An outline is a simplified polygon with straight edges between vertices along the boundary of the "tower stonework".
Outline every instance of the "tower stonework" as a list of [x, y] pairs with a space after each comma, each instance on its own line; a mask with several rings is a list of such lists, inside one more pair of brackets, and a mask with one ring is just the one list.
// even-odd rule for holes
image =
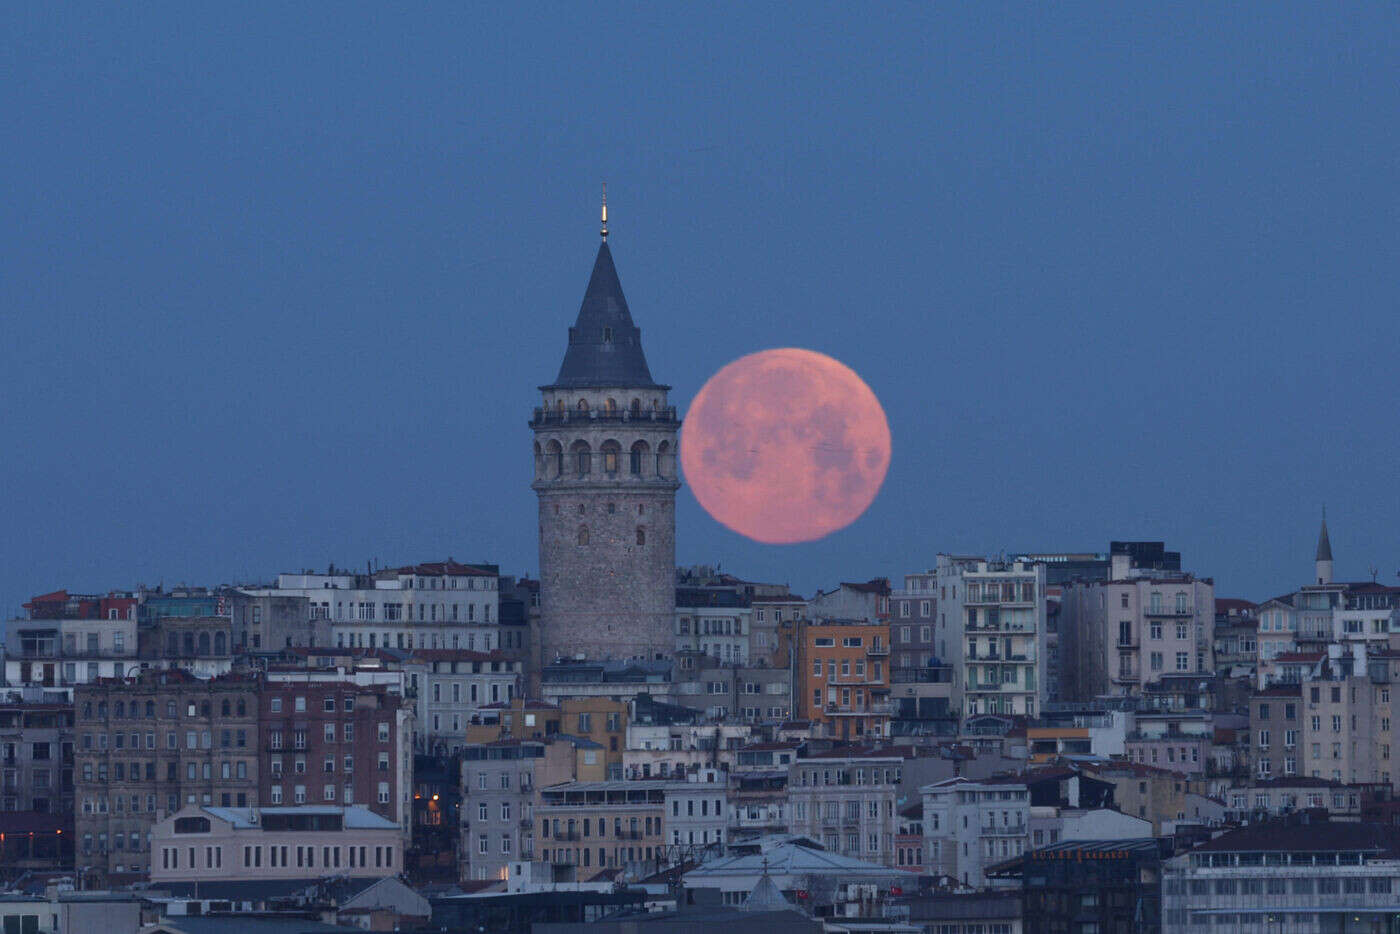
[[605, 231], [557, 379], [540, 389], [543, 397], [530, 422], [534, 435], [534, 489], [538, 495], [540, 575], [540, 661], [547, 665], [559, 658], [622, 659], [668, 657], [674, 648], [675, 496], [678, 487], [677, 433], [680, 425], [675, 408], [668, 404], [668, 387], [653, 381], [614, 266]]

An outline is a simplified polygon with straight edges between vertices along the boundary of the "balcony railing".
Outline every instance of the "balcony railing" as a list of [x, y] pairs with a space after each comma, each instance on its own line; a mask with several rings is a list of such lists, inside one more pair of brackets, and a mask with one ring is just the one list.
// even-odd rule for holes
[[609, 412], [604, 409], [591, 409], [584, 411], [566, 408], [562, 411], [535, 407], [531, 425], [556, 425], [579, 424], [584, 425], [597, 422], [616, 423], [634, 422], [672, 424], [678, 420], [675, 406], [654, 410], [645, 408], [634, 414], [625, 406]]
[[1006, 826], [992, 826], [984, 825], [981, 833], [985, 836], [1024, 836], [1026, 832], [1026, 825], [1023, 823], [1018, 823]]
[[1191, 607], [1163, 606], [1144, 610], [1144, 615], [1156, 617], [1160, 616], [1169, 617], [1187, 617], [1195, 615]]
[[888, 645], [875, 641], [867, 649], [866, 654], [872, 656], [886, 656], [890, 654], [890, 648]]

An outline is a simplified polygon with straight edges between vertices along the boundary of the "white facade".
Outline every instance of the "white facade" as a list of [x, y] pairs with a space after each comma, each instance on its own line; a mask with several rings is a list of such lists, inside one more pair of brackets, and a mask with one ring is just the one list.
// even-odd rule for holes
[[724, 663], [747, 665], [749, 660], [753, 633], [753, 611], [751, 607], [729, 606], [676, 606], [675, 647], [677, 651], [689, 650], [708, 655]]
[[466, 729], [472, 718], [485, 706], [511, 702], [523, 688], [522, 663], [497, 653], [443, 650], [425, 650], [405, 661], [404, 668], [416, 693], [416, 711], [420, 744], [430, 748], [441, 743], [455, 750], [464, 744]]
[[699, 768], [687, 773], [684, 781], [673, 783], [665, 789], [665, 811], [663, 821], [663, 831], [666, 844], [679, 850], [696, 852], [713, 847], [715, 852], [723, 854], [727, 822], [727, 773], [715, 768]]
[[1022, 854], [1027, 847], [1030, 824], [1029, 791], [1024, 783], [991, 779], [979, 782], [961, 778], [954, 778], [924, 786], [921, 790], [924, 806], [923, 827], [926, 851], [925, 864], [930, 873], [950, 876], [964, 884], [979, 888], [988, 886], [985, 867]]
[[252, 596], [299, 596], [308, 598], [313, 618], [328, 619], [336, 647], [458, 649], [489, 651], [500, 647], [499, 618], [499, 577], [471, 567], [447, 562], [378, 572], [372, 576], [349, 574], [279, 574], [276, 588], [244, 590]]
[[829, 851], [891, 867], [895, 865], [895, 802], [902, 773], [903, 759], [895, 757], [815, 757], [797, 761], [789, 769], [788, 787], [789, 807], [789, 832], [819, 841]]
[[[939, 657], [957, 665], [953, 702], [960, 703], [963, 717], [990, 714], [1037, 716], [1047, 695], [1045, 565], [997, 562], [940, 555], [937, 571], [939, 620], [935, 636]], [[955, 650], [950, 654], [943, 652], [945, 647]]]

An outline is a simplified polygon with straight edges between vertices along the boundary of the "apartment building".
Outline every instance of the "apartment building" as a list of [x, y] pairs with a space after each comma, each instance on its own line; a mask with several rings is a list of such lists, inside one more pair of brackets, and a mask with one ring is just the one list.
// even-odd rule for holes
[[319, 805], [324, 806], [362, 805], [407, 830], [412, 813], [413, 713], [407, 701], [384, 685], [361, 685], [351, 681], [301, 681], [270, 681], [264, 685], [258, 715], [260, 801], [269, 806]]
[[920, 791], [923, 799], [923, 832], [927, 847], [925, 871], [935, 875], [946, 875], [975, 888], [987, 887], [990, 883], [985, 872], [988, 866], [1021, 855], [1028, 847], [1030, 820], [1030, 795], [1026, 783], [1019, 776], [993, 776], [979, 780], [957, 777], [923, 786]]
[[0, 810], [8, 812], [21, 811], [70, 816], [74, 810], [74, 714], [72, 705], [52, 702], [26, 702], [18, 692], [0, 705], [0, 804]]
[[416, 649], [401, 664], [415, 690], [416, 731], [421, 748], [443, 748], [457, 751], [465, 744], [467, 726], [489, 705], [513, 702], [524, 686], [523, 662], [501, 650], [483, 652], [460, 649]]
[[791, 713], [792, 671], [786, 667], [777, 668], [762, 664], [725, 664], [708, 655], [692, 651], [677, 652], [672, 676], [671, 702], [687, 707], [708, 718], [754, 723], [785, 720]]
[[801, 623], [798, 645], [797, 673], [801, 683], [799, 694], [802, 716], [809, 721], [812, 737], [830, 737], [846, 740], [877, 739], [889, 736], [889, 723], [893, 709], [889, 697], [888, 662], [890, 649], [888, 623], [859, 620], [813, 620]]
[[244, 882], [266, 882], [276, 880], [314, 880], [332, 875], [356, 878], [380, 878], [398, 875], [403, 869], [404, 836], [400, 826], [360, 806], [322, 806], [239, 808], [187, 806], [157, 822], [152, 829], [150, 880], [157, 884]]
[[1191, 934], [1205, 930], [1275, 930], [1313, 934], [1340, 931], [1387, 931], [1394, 923], [1396, 889], [1400, 884], [1400, 839], [1394, 826], [1363, 823], [1319, 821], [1306, 814], [1254, 824], [1224, 834], [1164, 863], [1162, 893], [1163, 934]]
[[[133, 606], [124, 611], [112, 607], [113, 618], [80, 619], [59, 617], [46, 617], [10, 621], [4, 664], [5, 684], [18, 688], [29, 687], [63, 691], [65, 699], [71, 699], [73, 687], [107, 678], [121, 678], [139, 667], [137, 629]], [[56, 609], [43, 609], [42, 598], [35, 598], [42, 606], [37, 612], [60, 612]]]
[[1302, 733], [1302, 689], [1300, 684], [1276, 684], [1253, 694], [1249, 703], [1250, 725], [1249, 730], [1250, 774], [1262, 780], [1280, 779], [1305, 774], [1300, 768], [1300, 740]]
[[956, 628], [962, 672], [959, 680], [963, 718], [981, 715], [1038, 715], [1045, 697], [1046, 633], [1045, 565], [1016, 562], [969, 561], [941, 555], [938, 571], [940, 620], [945, 615]]
[[701, 587], [681, 587], [676, 590], [675, 648], [677, 652], [687, 651], [706, 655], [722, 663], [745, 664], [749, 662], [753, 629], [753, 611], [748, 597], [735, 591]]
[[666, 861], [675, 864], [696, 858], [701, 854], [723, 855], [727, 838], [726, 833], [729, 825], [727, 796], [728, 788], [728, 773], [714, 767], [689, 769], [678, 780], [670, 782], [664, 789], [664, 833], [666, 846], [670, 848]]
[[665, 856], [665, 793], [670, 781], [633, 781], [573, 782], [540, 788], [536, 810], [537, 830], [535, 843], [544, 861], [574, 867], [579, 879], [587, 879], [608, 868], [625, 868], [642, 864], [658, 869]]
[[[500, 568], [489, 564], [461, 564], [450, 559], [360, 574], [331, 568], [325, 573], [294, 573], [278, 575], [275, 588], [242, 588], [248, 596], [306, 597], [312, 619], [327, 621], [335, 646], [365, 648], [494, 650], [501, 648], [499, 620]], [[249, 641], [258, 633], [251, 629]]]
[[1309, 681], [1300, 685], [1301, 698], [1299, 748], [1301, 775], [1336, 782], [1390, 784], [1393, 771], [1391, 766], [1395, 736], [1393, 725], [1395, 710], [1389, 677], [1379, 684], [1370, 674], [1359, 674], [1326, 680]]
[[904, 588], [892, 591], [890, 596], [891, 664], [895, 681], [904, 680], [903, 673], [925, 669], [942, 659], [934, 634], [937, 627], [937, 570], [931, 570], [904, 574]]
[[896, 802], [904, 761], [901, 756], [885, 754], [877, 747], [855, 755], [845, 752], [821, 753], [795, 762], [788, 768], [789, 832], [819, 841], [832, 852], [891, 867], [895, 865]]
[[1103, 695], [1136, 695], [1165, 676], [1208, 673], [1214, 669], [1214, 582], [1187, 574], [1157, 574], [1152, 576], [1065, 585], [1061, 599], [1060, 624], [1066, 697], [1082, 701]]
[[572, 747], [568, 743], [531, 739], [503, 739], [483, 745], [469, 745], [462, 750], [461, 794], [462, 798], [459, 868], [463, 880], [506, 879], [510, 861], [531, 860], [534, 856], [533, 824], [536, 782], [536, 765], [552, 750], [572, 761]]
[[101, 870], [143, 872], [151, 868], [147, 837], [156, 820], [185, 806], [251, 807], [258, 805], [258, 734], [259, 684], [254, 678], [234, 676], [203, 680], [178, 670], [145, 672], [129, 679], [107, 679], [78, 687], [75, 692], [75, 771], [79, 859]]

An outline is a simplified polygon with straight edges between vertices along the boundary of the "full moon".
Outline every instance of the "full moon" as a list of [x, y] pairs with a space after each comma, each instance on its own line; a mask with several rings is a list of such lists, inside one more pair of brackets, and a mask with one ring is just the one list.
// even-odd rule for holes
[[703, 508], [719, 523], [760, 543], [781, 544], [815, 540], [852, 523], [869, 507], [884, 480], [891, 455], [891, 438], [886, 416], [876, 396], [853, 370], [827, 355], [803, 349], [781, 348], [746, 355], [722, 368], [700, 390], [684, 419], [680, 453], [686, 481]]

